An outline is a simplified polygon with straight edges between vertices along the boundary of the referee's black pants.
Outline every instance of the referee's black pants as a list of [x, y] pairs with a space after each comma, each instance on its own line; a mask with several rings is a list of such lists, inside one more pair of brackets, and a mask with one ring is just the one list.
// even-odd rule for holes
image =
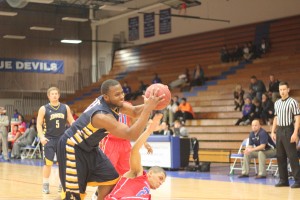
[[298, 156], [297, 157], [296, 143], [290, 143], [290, 140], [294, 130], [294, 126], [278, 126], [276, 137], [277, 158], [278, 164], [280, 181], [286, 183], [288, 183], [288, 177], [287, 160], [288, 157], [290, 164], [295, 182], [300, 183], [300, 168]]

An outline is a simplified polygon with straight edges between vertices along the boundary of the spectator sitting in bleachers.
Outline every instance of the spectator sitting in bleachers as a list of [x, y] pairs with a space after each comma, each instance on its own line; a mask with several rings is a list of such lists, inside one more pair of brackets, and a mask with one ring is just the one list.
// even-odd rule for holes
[[193, 109], [191, 105], [187, 102], [186, 98], [182, 98], [181, 101], [180, 105], [179, 105], [177, 110], [174, 116], [175, 120], [179, 120], [184, 124], [187, 119], [194, 119], [195, 115], [193, 111]]
[[169, 124], [166, 122], [162, 122], [160, 126], [161, 126], [161, 129], [160, 134], [163, 135], [170, 136], [171, 135], [172, 137], [173, 133], [172, 129], [170, 129], [170, 124]]
[[185, 71], [186, 78], [186, 82], [187, 84], [190, 83], [190, 73], [188, 68], [186, 68]]
[[194, 86], [199, 86], [204, 85], [205, 81], [205, 77], [203, 68], [198, 64], [197, 64], [194, 70], [191, 82], [191, 87]]
[[180, 99], [179, 96], [178, 97], [177, 95], [173, 96], [172, 100], [173, 99], [175, 104], [176, 104], [178, 107], [180, 103]]
[[221, 62], [225, 63], [229, 62], [230, 58], [229, 60], [229, 53], [226, 45], [225, 45], [221, 48], [220, 53], [220, 58]]
[[14, 113], [12, 117], [14, 119], [15, 119], [16, 122], [17, 120], [18, 119], [20, 114], [16, 108], [14, 111]]
[[248, 46], [250, 54], [251, 54], [251, 58], [249, 59], [256, 59], [257, 57], [257, 48], [255, 44], [254, 44], [250, 41], [249, 43], [248, 41]]
[[136, 100], [138, 96], [144, 95], [146, 90], [148, 86], [149, 85], [144, 84], [144, 82], [142, 81], [140, 81], [140, 85], [138, 90], [132, 94], [132, 100]]
[[269, 97], [267, 93], [264, 93], [262, 96], [262, 111], [260, 119], [261, 118], [264, 126], [265, 125], [267, 124], [270, 125], [274, 116], [274, 104], [270, 98], [269, 100]]
[[188, 131], [179, 120], [175, 120], [174, 123], [174, 129], [173, 133], [174, 131], [174, 136], [184, 137], [188, 137]]
[[264, 83], [260, 80], [258, 80], [256, 76], [252, 75], [254, 76], [251, 76], [249, 88], [249, 92], [252, 99], [256, 97], [260, 102], [262, 98], [262, 94], [266, 92], [266, 88]]
[[272, 73], [269, 77], [269, 91], [268, 89], [269, 96], [275, 104], [275, 102], [279, 97], [280, 99], [279, 90], [279, 84], [280, 82], [277, 78], [276, 80], [274, 76]]
[[254, 119], [260, 119], [262, 111], [262, 109], [261, 102], [256, 98], [255, 97], [252, 101], [253, 109], [251, 113], [250, 114], [250, 122], [248, 122], [248, 119], [245, 123], [245, 125], [247, 125], [251, 124]]
[[[180, 106], [180, 101], [181, 101], [178, 95], [174, 95], [171, 100], [169, 105], [168, 105], [166, 109], [164, 109], [164, 112], [163, 121], [168, 121], [171, 127], [172, 126], [173, 126], [175, 118], [175, 113], [177, 112], [178, 108], [179, 104]], [[171, 119], [168, 113], [168, 111], [174, 111], [173, 112], [173, 118], [171, 114]], [[171, 106], [171, 110], [166, 111], [167, 108], [169, 109]], [[172, 102], [174, 103], [171, 103]]]
[[125, 97], [125, 101], [127, 101], [131, 99], [132, 95], [131, 91], [131, 87], [128, 85], [127, 81], [124, 81], [122, 88], [125, 96], [124, 99]]
[[190, 89], [190, 84], [191, 86], [190, 82], [191, 80], [189, 70], [190, 69], [186, 68], [185, 71], [186, 82], [182, 85], [180, 91], [182, 92], [191, 90]]
[[234, 100], [235, 106], [234, 110], [240, 109], [238, 110], [241, 111], [242, 111], [242, 108], [244, 104], [244, 90], [243, 90], [241, 85], [239, 84], [237, 84], [234, 91], [233, 96], [234, 94]]
[[14, 143], [12, 150], [12, 158], [19, 159], [21, 158], [20, 153], [21, 147], [24, 147], [28, 145], [31, 145], [33, 141], [37, 135], [36, 126], [36, 124], [32, 123], [30, 127], [26, 130], [24, 134], [17, 139]]
[[152, 79], [152, 84], [158, 83], [162, 83], [162, 81], [156, 72], [154, 75], [153, 81]]
[[247, 43], [245, 43], [243, 49], [243, 57], [245, 61], [247, 61], [251, 60], [252, 56], [252, 52], [251, 54], [249, 47]]
[[237, 44], [233, 50], [230, 57], [232, 61], [240, 61], [242, 59], [243, 55], [243, 49]]
[[173, 135], [173, 132], [171, 128], [170, 130], [170, 126], [167, 122], [163, 121], [158, 128], [158, 129], [153, 132], [154, 135], [164, 135], [166, 136]]
[[227, 49], [227, 46], [225, 45], [221, 48], [220, 53], [221, 60], [224, 64], [225, 63], [233, 61], [241, 61], [243, 58], [246, 62], [252, 60], [252, 59], [261, 58], [261, 55], [266, 53], [268, 50], [269, 46], [265, 39], [263, 39], [261, 43], [257, 46], [250, 41], [251, 42], [245, 42], [242, 48], [239, 44], [236, 44], [233, 49]]
[[169, 84], [169, 87], [171, 90], [177, 87], [181, 87], [185, 85], [188, 81], [188, 76], [187, 78], [186, 72], [184, 73], [179, 75], [178, 77], [179, 78], [173, 81]]
[[250, 97], [246, 97], [245, 102], [245, 104], [242, 111], [242, 116], [243, 114], [242, 118], [238, 119], [238, 120], [235, 125], [237, 126], [240, 125], [245, 125], [246, 123], [250, 123], [250, 116], [251, 118], [250, 114], [253, 112], [254, 106], [252, 104]]
[[267, 53], [268, 52], [270, 47], [270, 44], [264, 37], [261, 41], [261, 42], [258, 47], [258, 55], [257, 55], [260, 59], [262, 55]]
[[171, 99], [170, 104], [165, 108], [163, 112], [164, 116], [163, 117], [163, 121], [168, 122], [168, 124], [173, 125], [175, 112], [177, 111], [178, 105], [173, 101], [175, 100]]

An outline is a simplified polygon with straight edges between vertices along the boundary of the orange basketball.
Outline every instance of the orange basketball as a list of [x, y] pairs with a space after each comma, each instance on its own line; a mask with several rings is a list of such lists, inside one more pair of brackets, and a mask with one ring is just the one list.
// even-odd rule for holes
[[168, 106], [170, 102], [171, 98], [171, 94], [170, 90], [169, 90], [167, 85], [160, 84], [160, 83], [150, 85], [146, 90], [145, 95], [148, 99], [150, 95], [151, 90], [155, 88], [159, 88], [158, 95], [156, 96], [159, 96], [165, 93], [164, 100], [159, 103], [155, 109], [156, 110], [162, 110]]

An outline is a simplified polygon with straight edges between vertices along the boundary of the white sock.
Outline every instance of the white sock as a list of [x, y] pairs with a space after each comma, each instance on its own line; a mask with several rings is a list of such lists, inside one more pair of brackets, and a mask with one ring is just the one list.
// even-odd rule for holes
[[43, 183], [49, 183], [49, 178], [43, 178]]

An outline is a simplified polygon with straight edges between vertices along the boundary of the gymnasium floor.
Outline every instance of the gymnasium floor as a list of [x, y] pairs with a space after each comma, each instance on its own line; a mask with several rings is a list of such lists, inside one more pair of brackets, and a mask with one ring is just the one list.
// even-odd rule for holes
[[[165, 183], [157, 190], [152, 192], [152, 199], [156, 200], [196, 200], [201, 199], [235, 200], [239, 199], [246, 200], [266, 199], [279, 200], [292, 200], [300, 199], [300, 189], [292, 189], [288, 187], [280, 188], [275, 188], [274, 185], [278, 180], [270, 174], [267, 179], [262, 179], [258, 180], [254, 179], [254, 171], [249, 178], [245, 178], [241, 179], [237, 178], [237, 174], [233, 175], [228, 175], [229, 169], [229, 164], [212, 164], [210, 172], [167, 171], [167, 178]], [[42, 199], [47, 200], [60, 199], [57, 192], [58, 186], [58, 171], [57, 167], [53, 167], [53, 173], [50, 179], [50, 187], [51, 193], [47, 195], [42, 194], [41, 190], [42, 184], [42, 161], [33, 159], [13, 160], [10, 162], [4, 162], [0, 158], [0, 200], [13, 199]], [[91, 199], [92, 194], [95, 189], [88, 186], [86, 199]], [[294, 183], [291, 179], [289, 183]]]

